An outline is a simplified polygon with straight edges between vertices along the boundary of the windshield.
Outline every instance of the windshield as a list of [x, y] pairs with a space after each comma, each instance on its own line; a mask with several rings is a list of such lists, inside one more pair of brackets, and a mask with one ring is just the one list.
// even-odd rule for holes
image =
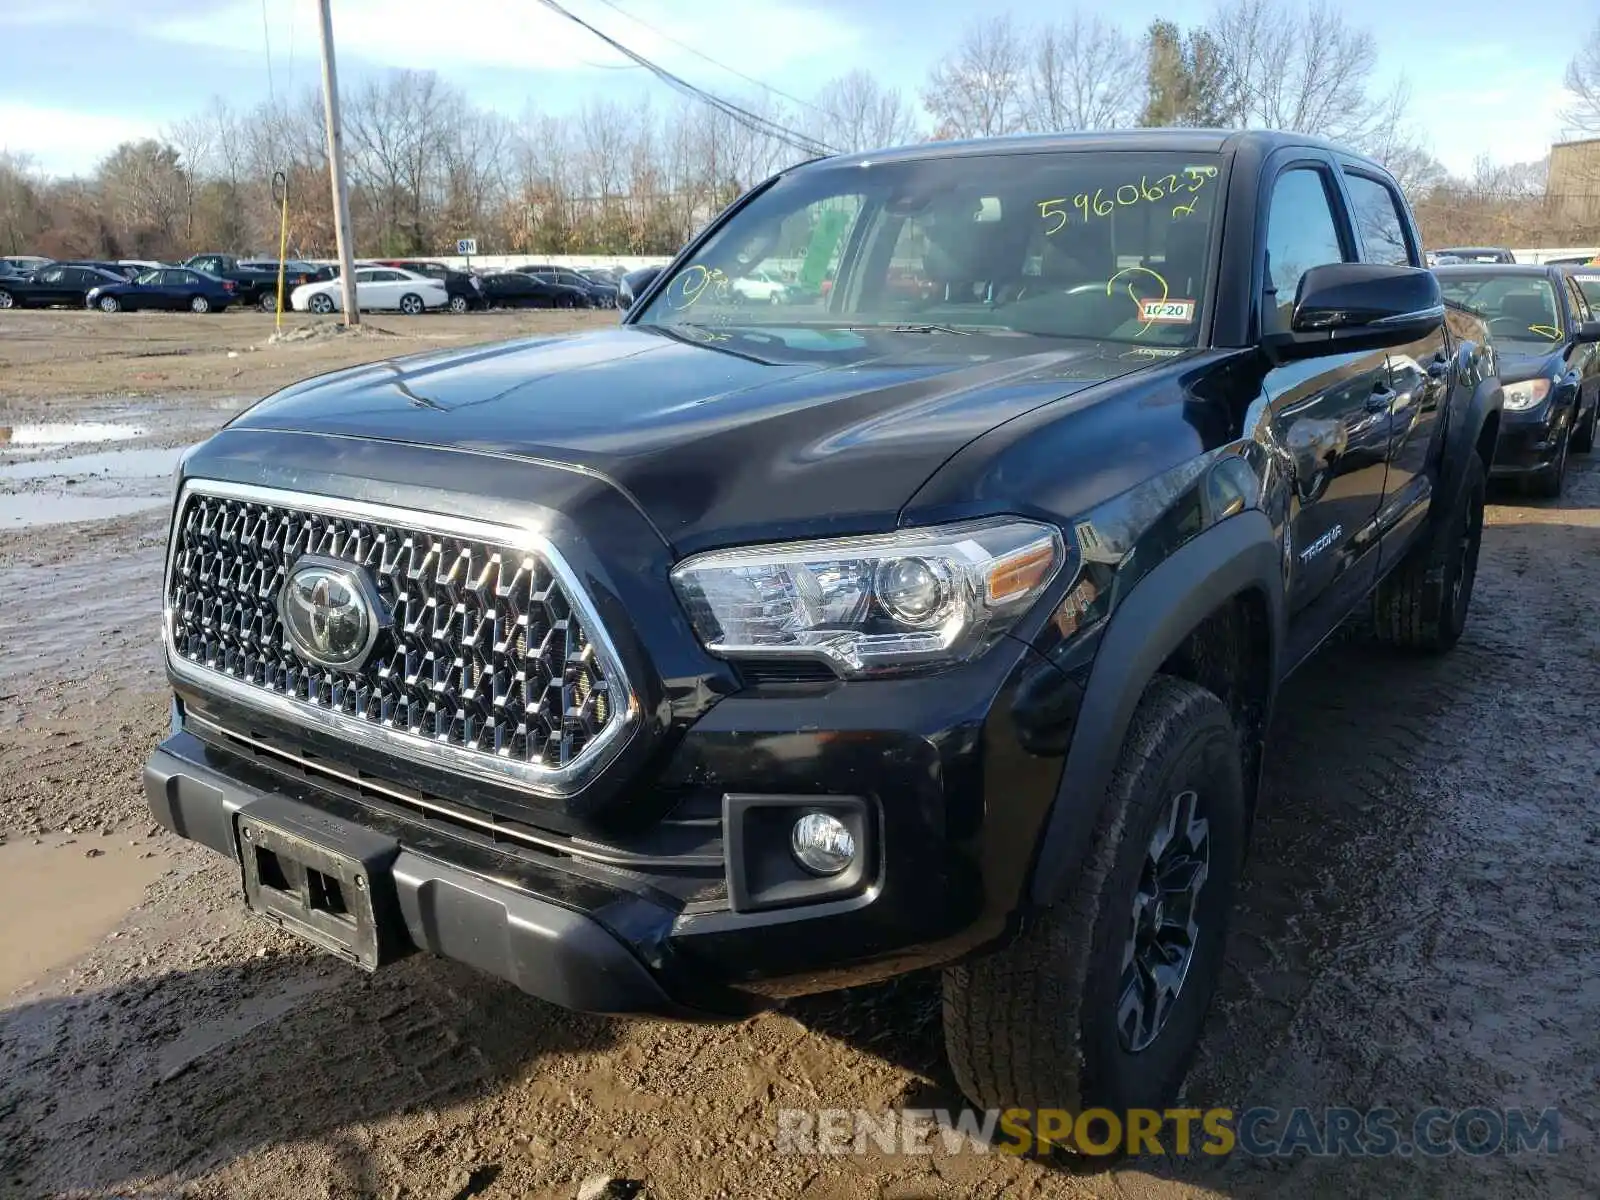
[[1563, 341], [1565, 337], [1553, 287], [1545, 276], [1488, 272], [1452, 272], [1438, 276], [1445, 299], [1471, 309], [1487, 321], [1491, 335], [1500, 340], [1544, 344]]
[[1203, 294], [1216, 234], [1221, 160], [1217, 155], [1078, 151], [957, 157], [809, 168], [781, 180], [748, 203], [657, 291], [638, 323], [661, 326], [818, 326], [920, 330], [989, 331], [1115, 340], [1165, 346], [1193, 346], [1201, 326]]

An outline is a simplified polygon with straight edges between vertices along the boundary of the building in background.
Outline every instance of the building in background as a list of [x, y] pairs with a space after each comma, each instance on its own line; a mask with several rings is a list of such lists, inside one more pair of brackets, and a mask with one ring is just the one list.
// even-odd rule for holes
[[1600, 137], [1557, 143], [1551, 147], [1548, 181], [1548, 194], [1561, 219], [1582, 223], [1596, 231], [1596, 240], [1600, 240]]

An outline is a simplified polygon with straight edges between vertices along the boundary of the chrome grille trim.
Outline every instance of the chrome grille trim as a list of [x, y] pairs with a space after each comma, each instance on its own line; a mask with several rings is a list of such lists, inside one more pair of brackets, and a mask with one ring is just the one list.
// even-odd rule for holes
[[[578, 578], [555, 546], [539, 530], [392, 506], [238, 483], [196, 479], [186, 481], [175, 506], [163, 585], [163, 637], [169, 673], [199, 689], [376, 750], [392, 753], [407, 760], [551, 798], [562, 798], [578, 792], [614, 759], [639, 724], [640, 705], [609, 635]], [[183, 656], [178, 647], [173, 575], [190, 501], [198, 497], [258, 505], [308, 515], [364, 522], [529, 553], [548, 569], [580, 627], [606, 680], [610, 681], [611, 712], [609, 718], [568, 763], [554, 766], [456, 745], [362, 717], [353, 717], [312, 700], [293, 697]]]

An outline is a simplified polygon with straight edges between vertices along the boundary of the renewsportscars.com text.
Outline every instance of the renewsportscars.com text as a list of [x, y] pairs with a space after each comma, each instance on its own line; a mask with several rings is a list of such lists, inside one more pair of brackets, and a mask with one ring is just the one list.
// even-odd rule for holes
[[1058, 1109], [955, 1110], [937, 1109], [861, 1110], [839, 1109], [784, 1109], [777, 1112], [776, 1152], [807, 1155], [973, 1153], [1040, 1154], [1059, 1148], [1090, 1155], [1214, 1155], [1353, 1157], [1478, 1155], [1560, 1152], [1560, 1117], [1557, 1109], [1429, 1108], [1408, 1116], [1390, 1108], [1251, 1108], [1238, 1110], [1228, 1108], [1113, 1111], [1095, 1108], [1078, 1114]]

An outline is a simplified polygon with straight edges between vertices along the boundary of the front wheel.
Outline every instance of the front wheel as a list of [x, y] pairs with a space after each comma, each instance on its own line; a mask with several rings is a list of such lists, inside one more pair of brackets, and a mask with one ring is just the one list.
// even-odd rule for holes
[[312, 296], [307, 304], [309, 309], [313, 314], [326, 315], [332, 313], [334, 308], [331, 298], [324, 294], [319, 293]]
[[415, 316], [423, 312], [425, 308], [422, 298], [415, 294], [408, 293], [401, 297], [399, 303], [399, 309], [402, 314]]
[[107, 295], [100, 298], [98, 302], [99, 309], [104, 313], [113, 314], [118, 312], [120, 308], [120, 303], [116, 297]]
[[202, 295], [196, 295], [190, 299], [189, 309], [196, 314], [206, 314], [211, 311], [212, 306], [208, 298]]
[[1175, 1096], [1193, 1056], [1221, 964], [1223, 944], [1245, 840], [1245, 799], [1239, 742], [1228, 710], [1214, 694], [1187, 681], [1160, 674], [1147, 686], [1128, 728], [1091, 849], [1070, 888], [1004, 949], [944, 972], [943, 1019], [947, 1055], [962, 1091], [979, 1108], [1129, 1109], [1165, 1107]]
[[1425, 537], [1379, 585], [1373, 601], [1374, 628], [1380, 641], [1408, 650], [1436, 653], [1450, 650], [1461, 637], [1470, 605], [1480, 551], [1486, 493], [1486, 467], [1474, 450], [1470, 452], [1455, 499], [1431, 534]]
[[1569, 451], [1575, 448], [1576, 431], [1569, 426], [1562, 434], [1560, 442], [1549, 464], [1527, 479], [1528, 490], [1535, 496], [1548, 499], [1559, 499], [1563, 489]]
[[1574, 432], [1571, 448], [1573, 452], [1587, 454], [1593, 450], [1597, 429], [1600, 424], [1600, 396], [1597, 396], [1596, 401], [1590, 410], [1587, 420]]
[[14, 307], [16, 303], [12, 294], [8, 291], [0, 290], [0, 310], [8, 310]]

